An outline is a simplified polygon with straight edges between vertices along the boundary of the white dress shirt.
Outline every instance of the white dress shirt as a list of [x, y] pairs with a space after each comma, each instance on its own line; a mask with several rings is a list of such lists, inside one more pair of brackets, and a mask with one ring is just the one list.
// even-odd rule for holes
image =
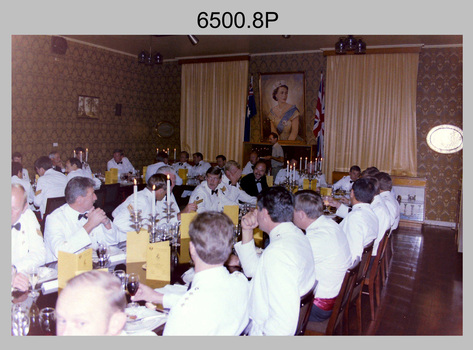
[[188, 177], [206, 176], [206, 172], [211, 166], [211, 164], [202, 160], [191, 168], [188, 173]]
[[117, 164], [117, 163], [114, 158], [113, 158], [107, 162], [107, 171], [108, 171], [112, 168], [117, 168], [118, 170], [118, 176], [119, 178], [121, 174], [126, 174], [130, 172], [133, 173], [135, 172], [135, 169], [127, 157], [123, 157], [121, 163], [122, 164]]
[[188, 173], [189, 171], [189, 170], [192, 166], [186, 162], [176, 162], [172, 164], [173, 169], [178, 173], [178, 170], [181, 169], [188, 169]]
[[18, 272], [26, 272], [29, 267], [34, 266], [40, 266], [45, 263], [46, 253], [42, 235], [38, 221], [35, 215], [31, 209], [27, 209], [15, 224], [20, 223], [21, 227], [19, 231], [15, 228], [11, 228], [11, 264], [16, 266]]
[[[284, 157], [284, 151], [281, 145], [277, 142], [272, 146], [272, 156], [277, 158], [278, 157]], [[272, 159], [271, 160], [271, 166], [272, 168], [281, 167], [284, 165], [284, 162], [280, 162], [276, 160]]]
[[291, 222], [286, 222], [278, 225], [269, 233], [270, 243], [259, 256], [256, 252], [254, 240], [244, 244], [238, 242], [234, 246], [246, 276], [251, 277], [249, 309], [253, 324], [250, 335], [294, 335], [297, 327], [300, 307], [300, 297], [306, 293], [314, 286], [315, 280], [314, 258], [309, 241], [302, 231]]
[[99, 189], [101, 186], [101, 181], [97, 178], [96, 178], [89, 172], [83, 169], [79, 169], [81, 168], [69, 172], [66, 176], [67, 182], [69, 182], [69, 180], [75, 177], [84, 177], [89, 178], [93, 180], [95, 185], [94, 184], [94, 189]]
[[387, 207], [390, 214], [391, 222], [391, 226], [392, 230], [394, 230], [398, 227], [400, 219], [400, 206], [393, 193], [389, 191], [384, 191], [380, 193], [380, 197], [383, 199], [386, 206]]
[[87, 223], [87, 219], [83, 217], [79, 220], [78, 218], [79, 214], [83, 214], [71, 208], [68, 204], [64, 204], [46, 217], [46, 223], [45, 227], [44, 240], [46, 248], [46, 263], [57, 260], [59, 250], [71, 253], [74, 253], [90, 245], [94, 249], [96, 249], [98, 242], [104, 242], [109, 245], [117, 244], [120, 240], [119, 233], [115, 225], [111, 222], [112, 226], [110, 230], [106, 229], [104, 225], [100, 224], [89, 233], [82, 227]]
[[215, 267], [196, 273], [193, 279], [191, 288], [172, 306], [164, 328], [163, 335], [194, 335], [209, 336], [213, 335], [232, 336], [238, 336], [249, 322], [248, 313], [249, 283], [246, 277], [240, 272], [229, 273], [225, 267]]
[[253, 173], [254, 169], [254, 166], [249, 160], [245, 166], [242, 171], [242, 175], [246, 175], [252, 173]]
[[369, 203], [359, 203], [352, 206], [352, 210], [339, 224], [347, 236], [353, 261], [355, 261], [357, 257], [361, 257], [364, 247], [377, 238], [378, 234], [378, 220]]
[[378, 219], [378, 235], [375, 240], [373, 249], [372, 254], [373, 257], [377, 255], [378, 247], [380, 242], [384, 236], [386, 230], [390, 229], [391, 225], [390, 220], [390, 215], [388, 210], [383, 200], [379, 195], [375, 195], [370, 206], [373, 211]]
[[354, 180], [353, 182], [348, 174], [347, 176], [345, 176], [341, 179], [332, 185], [332, 190], [335, 191], [339, 189], [349, 192], [351, 191]]
[[29, 182], [32, 180], [30, 179], [28, 170], [25, 167], [24, 169], [23, 167], [22, 172], [23, 179], [27, 180]]
[[166, 163], [162, 162], [158, 162], [147, 166], [145, 180], [146, 178], [146, 184], [147, 184], [150, 177], [155, 174], [160, 167], [168, 165]]
[[337, 296], [340, 290], [346, 271], [352, 264], [351, 252], [347, 238], [340, 226], [332, 219], [322, 215], [306, 228], [306, 235], [310, 243], [314, 257], [315, 267], [315, 272], [317, 283], [315, 294], [315, 298], [333, 298]]
[[51, 168], [46, 171], [43, 176], [40, 176], [37, 182], [36, 190], [34, 200], [34, 205], [40, 208], [41, 216], [43, 216], [45, 212], [47, 199], [57, 197], [64, 197], [65, 193], [64, 191], [67, 183], [67, 179], [65, 175]]
[[216, 188], [217, 193], [212, 194], [212, 190], [208, 187], [207, 181], [204, 181], [195, 188], [190, 197], [189, 203], [193, 203], [202, 199], [204, 200], [197, 204], [197, 213], [209, 211], [215, 211], [222, 212], [225, 205], [238, 205], [240, 201], [254, 205], [256, 204], [256, 197], [248, 195], [247, 193], [237, 187], [220, 183]]

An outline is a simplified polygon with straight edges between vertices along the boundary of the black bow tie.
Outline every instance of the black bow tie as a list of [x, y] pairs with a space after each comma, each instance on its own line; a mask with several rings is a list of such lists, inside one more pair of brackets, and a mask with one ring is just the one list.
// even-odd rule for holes
[[215, 194], [218, 195], [217, 191], [218, 193], [218, 189], [214, 190], [212, 190], [211, 193], [211, 195]]
[[201, 166], [201, 163], [200, 163], [195, 166]]
[[79, 214], [78, 216], [78, 220], [82, 220], [80, 219], [84, 218], [88, 219], [87, 212], [83, 214]]
[[251, 168], [253, 171], [255, 166], [253, 165], [252, 165]]
[[19, 231], [21, 228], [21, 223], [20, 222], [16, 223], [17, 224], [11, 226], [12, 230], [14, 228]]
[[123, 164], [123, 162], [121, 161], [116, 163], [118, 164], [116, 165], [120, 164]]
[[261, 183], [261, 179], [256, 179], [254, 180], [258, 183]]
[[182, 166], [184, 164], [182, 162], [178, 162], [180, 163], [178, 164]]
[[353, 183], [355, 181], [350, 180], [350, 183]]

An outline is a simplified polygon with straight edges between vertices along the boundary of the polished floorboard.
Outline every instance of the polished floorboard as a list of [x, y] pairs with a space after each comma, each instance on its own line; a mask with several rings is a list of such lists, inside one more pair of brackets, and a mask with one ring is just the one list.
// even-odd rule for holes
[[[363, 295], [362, 304], [362, 335], [389, 335], [393, 336], [406, 335], [432, 336], [437, 335], [463, 335], [463, 254], [457, 252], [456, 237], [456, 230], [444, 227], [424, 225], [420, 227], [400, 227], [393, 235], [393, 252], [387, 280], [382, 289], [380, 305], [376, 309], [375, 319], [371, 321], [368, 295]], [[350, 334], [356, 334], [355, 311], [351, 309], [349, 324]]]

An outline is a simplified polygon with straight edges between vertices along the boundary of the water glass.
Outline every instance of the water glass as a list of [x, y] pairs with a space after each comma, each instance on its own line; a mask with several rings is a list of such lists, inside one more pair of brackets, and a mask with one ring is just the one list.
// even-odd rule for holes
[[46, 307], [42, 309], [41, 308], [39, 315], [39, 320], [40, 326], [43, 332], [43, 334], [48, 335], [55, 335], [56, 333], [56, 318], [55, 309], [51, 307]]
[[11, 334], [15, 336], [25, 336], [29, 333], [30, 321], [29, 312], [28, 308], [24, 305], [20, 304], [14, 304], [12, 308], [11, 315]]
[[97, 247], [96, 252], [98, 260], [98, 266], [101, 268], [105, 267], [109, 260], [109, 253], [107, 244], [103, 243], [99, 243]]
[[179, 238], [179, 223], [175, 222], [177, 223], [173, 223], [169, 224], [169, 233], [171, 237], [171, 244], [174, 246], [179, 246], [178, 240]]

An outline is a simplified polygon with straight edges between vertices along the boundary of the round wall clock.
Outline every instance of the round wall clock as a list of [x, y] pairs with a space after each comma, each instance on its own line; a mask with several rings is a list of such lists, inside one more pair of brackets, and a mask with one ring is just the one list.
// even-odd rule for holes
[[444, 124], [446, 125], [439, 125], [432, 128], [429, 132], [426, 139], [428, 144], [431, 149], [439, 153], [447, 154], [454, 153], [461, 150], [463, 147], [463, 133], [462, 129], [452, 125]]
[[170, 137], [174, 134], [174, 129], [173, 125], [170, 122], [164, 121], [160, 122], [159, 122], [156, 127], [156, 132], [159, 137], [169, 138]]

